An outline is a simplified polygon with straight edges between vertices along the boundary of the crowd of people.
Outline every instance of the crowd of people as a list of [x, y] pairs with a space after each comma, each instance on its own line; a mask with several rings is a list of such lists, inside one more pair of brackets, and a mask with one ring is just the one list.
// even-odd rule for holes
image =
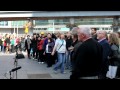
[[26, 36], [18, 37], [18, 38], [11, 35], [6, 34], [6, 35], [0, 38], [0, 51], [2, 51], [5, 53], [14, 53], [15, 51], [16, 46], [19, 46], [20, 50], [23, 51], [27, 51], [27, 55], [28, 59], [32, 59], [38, 61], [39, 64], [43, 64], [46, 63], [48, 68], [53, 66], [54, 67], [53, 69], [55, 73], [59, 73], [58, 70], [59, 69], [62, 74], [66, 73], [65, 70], [65, 69], [69, 69], [71, 73], [70, 78], [71, 79], [97, 79], [97, 78], [102, 79], [107, 79], [106, 74], [108, 70], [109, 65], [118, 66], [117, 74], [116, 77], [120, 77], [120, 58], [118, 57], [120, 54], [120, 33], [112, 32], [114, 33], [107, 34], [107, 32], [102, 30], [97, 31], [96, 28], [78, 27], [74, 27], [70, 32], [64, 33], [60, 33], [60, 32], [53, 34], [54, 33], [50, 33], [44, 34], [46, 33], [42, 32], [39, 34], [34, 33], [33, 36], [28, 35]]
[[4, 35], [0, 35], [0, 52], [6, 53], [7, 54], [14, 53], [16, 49], [16, 46], [19, 46], [22, 52], [23, 50], [24, 52], [24, 48], [25, 36], [20, 36], [18, 37], [12, 34], [6, 34]]

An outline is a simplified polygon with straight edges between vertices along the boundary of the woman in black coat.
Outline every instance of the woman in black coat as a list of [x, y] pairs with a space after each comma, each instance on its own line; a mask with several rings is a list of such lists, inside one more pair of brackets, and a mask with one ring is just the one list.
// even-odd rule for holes
[[120, 59], [119, 55], [120, 57], [119, 48], [120, 48], [119, 45], [119, 41], [118, 37], [116, 33], [112, 33], [110, 34], [108, 39], [111, 47], [111, 53], [109, 57], [110, 63], [112, 66], [118, 66], [117, 73], [117, 75], [115, 76], [120, 77]]

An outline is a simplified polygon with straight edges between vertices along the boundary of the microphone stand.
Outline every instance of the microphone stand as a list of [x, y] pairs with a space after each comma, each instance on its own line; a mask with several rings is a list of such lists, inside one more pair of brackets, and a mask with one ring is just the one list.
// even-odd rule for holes
[[10, 74], [10, 79], [12, 79], [11, 75], [11, 71]]

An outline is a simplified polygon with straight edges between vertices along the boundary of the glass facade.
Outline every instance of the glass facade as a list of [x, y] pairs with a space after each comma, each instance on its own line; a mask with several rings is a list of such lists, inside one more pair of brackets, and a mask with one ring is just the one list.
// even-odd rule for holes
[[8, 26], [8, 21], [0, 21], [0, 26]]
[[56, 25], [63, 25], [69, 23], [69, 19], [56, 19], [52, 20], [35, 20], [35, 25], [52, 25], [54, 21], [55, 26]]
[[75, 19], [75, 24], [82, 25], [111, 25], [113, 22], [113, 18], [86, 18], [84, 19]]
[[20, 26], [24, 26], [27, 21], [11, 21], [11, 25], [14, 26], [14, 25], [17, 26], [17, 25]]

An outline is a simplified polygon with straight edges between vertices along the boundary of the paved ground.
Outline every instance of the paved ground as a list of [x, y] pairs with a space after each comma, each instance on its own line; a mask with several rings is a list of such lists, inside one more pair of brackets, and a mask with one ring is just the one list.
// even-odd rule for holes
[[[24, 59], [20, 59], [19, 58], [18, 63], [22, 68], [18, 70], [18, 74], [17, 75], [18, 75], [18, 79], [69, 79], [70, 74], [70, 70], [66, 70], [64, 71], [68, 73], [65, 74], [60, 74], [62, 73], [55, 74], [53, 71], [53, 67], [49, 68], [46, 67], [46, 64], [38, 64], [37, 61], [33, 61], [32, 59], [30, 60], [26, 58]], [[9, 73], [6, 74], [7, 78], [6, 78], [4, 74], [14, 68], [14, 59], [13, 59], [15, 55], [16, 54], [11, 54], [9, 55], [1, 53], [0, 54], [0, 79], [5, 79], [10, 78], [10, 77]], [[15, 76], [16, 74], [15, 75], [15, 72], [11, 74]], [[26, 53], [23, 54], [26, 56]]]

